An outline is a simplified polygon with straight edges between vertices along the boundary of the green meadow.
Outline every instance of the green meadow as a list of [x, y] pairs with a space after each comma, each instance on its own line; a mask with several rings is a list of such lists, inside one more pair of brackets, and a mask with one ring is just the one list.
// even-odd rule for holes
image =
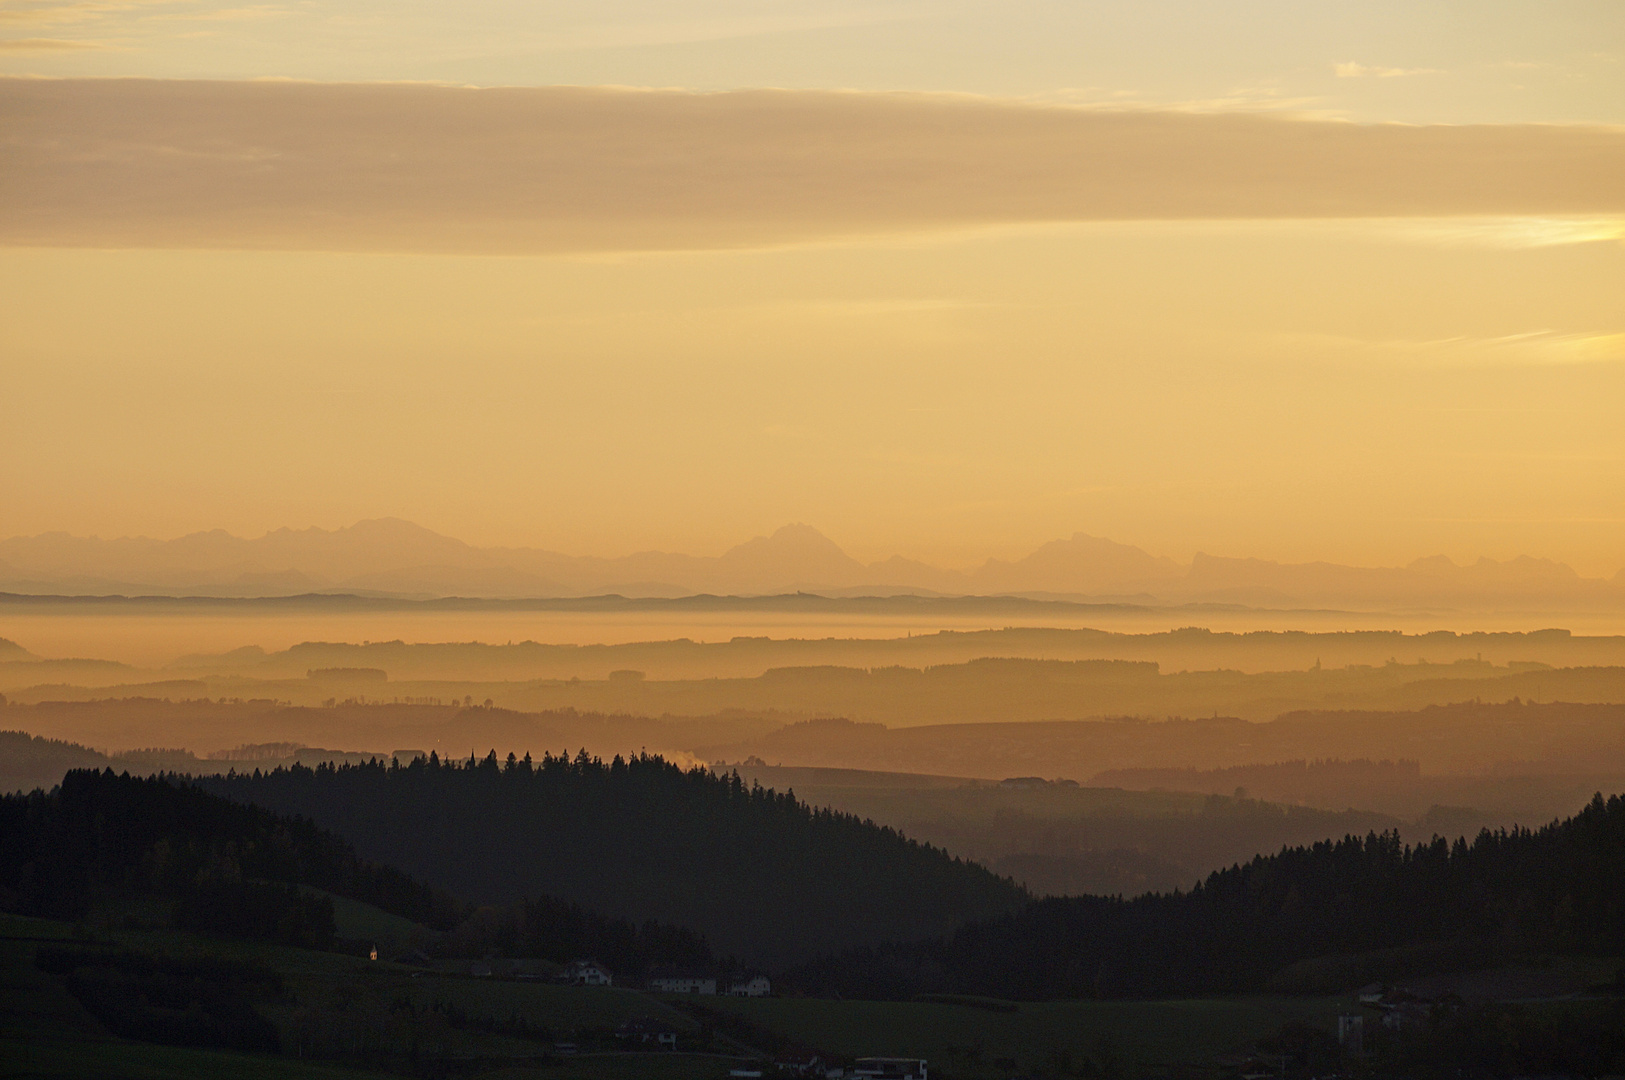
[[[548, 1076], [557, 1080], [710, 1080], [746, 1060], [794, 1049], [813, 1049], [836, 1061], [870, 1054], [918, 1056], [930, 1059], [935, 1075], [967, 1080], [1032, 1073], [1063, 1075], [1097, 1069], [1135, 1075], [1167, 1065], [1200, 1066], [1245, 1047], [1294, 1019], [1333, 1028], [1337, 1014], [1352, 1007], [1348, 999], [1269, 997], [1187, 1001], [1004, 1003], [971, 999], [925, 1002], [844, 1001], [790, 997], [760, 999], [658, 996], [627, 988], [584, 988], [420, 969], [385, 961], [154, 929], [101, 928], [10, 917], [0, 919], [0, 1038], [6, 1045], [0, 1075], [23, 1077], [271, 1077], [312, 1078], [410, 1073], [426, 1062], [461, 1075], [492, 1077]], [[33, 964], [36, 949], [76, 943], [178, 958], [217, 957], [265, 964], [281, 975], [283, 992], [256, 1007], [278, 1029], [281, 1056], [154, 1045], [113, 1037], [69, 993], [63, 978], [42, 972]], [[617, 1024], [637, 1017], [660, 1019], [682, 1032], [684, 1053], [628, 1053], [612, 1039]], [[346, 931], [388, 929], [406, 938], [422, 930], [351, 901], [340, 907]], [[560, 1053], [559, 1043], [575, 1043], [576, 1053]]]

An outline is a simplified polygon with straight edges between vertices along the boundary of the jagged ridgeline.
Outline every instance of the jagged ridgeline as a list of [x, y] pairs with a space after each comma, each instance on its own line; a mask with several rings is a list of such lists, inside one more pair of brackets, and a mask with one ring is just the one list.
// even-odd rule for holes
[[652, 755], [606, 762], [581, 754], [499, 762], [493, 753], [482, 760], [290, 769], [198, 780], [207, 790], [284, 813], [303, 814], [351, 841], [360, 852], [477, 902], [501, 903], [548, 894], [620, 917], [673, 923], [703, 932], [714, 948], [756, 964], [778, 965], [849, 947], [942, 934], [965, 922], [1018, 910], [1028, 899], [1023, 890], [980, 867], [855, 817], [811, 808], [794, 798], [700, 769], [686, 770]]
[[1332, 992], [1379, 980], [1492, 965], [1521, 954], [1548, 953], [1618, 957], [1625, 948], [1625, 798], [1597, 796], [1578, 816], [1533, 830], [1482, 831], [1474, 842], [1441, 839], [1407, 848], [1393, 832], [1292, 848], [1213, 874], [1189, 893], [1147, 895], [1132, 900], [1086, 897], [1044, 899], [1013, 915], [966, 926], [947, 938], [856, 951], [791, 973], [795, 982], [817, 992], [873, 997], [908, 997], [923, 992], [956, 992], [1022, 998], [1186, 996], [1259, 991]]

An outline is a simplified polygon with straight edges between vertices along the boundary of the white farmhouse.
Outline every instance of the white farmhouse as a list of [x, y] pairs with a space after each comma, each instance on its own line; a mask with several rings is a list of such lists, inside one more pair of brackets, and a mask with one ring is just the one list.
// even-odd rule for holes
[[726, 992], [729, 996], [760, 997], [771, 996], [771, 982], [765, 975], [755, 974], [747, 978], [734, 979], [730, 981]]
[[669, 970], [655, 970], [648, 979], [648, 988], [657, 992], [717, 995], [717, 978], [713, 975], [691, 971]]
[[578, 960], [571, 964], [567, 973], [569, 982], [574, 985], [599, 986], [611, 986], [613, 981], [611, 973], [595, 960]]

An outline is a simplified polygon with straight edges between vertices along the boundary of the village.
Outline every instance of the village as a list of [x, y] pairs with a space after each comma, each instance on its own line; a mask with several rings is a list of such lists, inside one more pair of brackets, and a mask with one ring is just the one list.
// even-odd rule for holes
[[[736, 1044], [737, 1062], [726, 1070], [730, 1080], [755, 1080], [766, 1077], [802, 1077], [823, 1080], [928, 1080], [928, 1061], [918, 1057], [861, 1056], [844, 1063], [803, 1047], [781, 1046], [770, 1056]], [[589, 988], [615, 988], [616, 974], [596, 959], [580, 959], [563, 966], [536, 959], [490, 957], [478, 960], [436, 960], [413, 948], [391, 959], [414, 968], [411, 978], [442, 977], [525, 982]], [[758, 971], [724, 973], [696, 968], [654, 967], [636, 988], [652, 994], [692, 997], [731, 997], [764, 998], [773, 995], [770, 977]], [[613, 1028], [613, 1045], [600, 1047], [584, 1041], [562, 1040], [552, 1044], [556, 1056], [572, 1058], [596, 1053], [691, 1052], [694, 1034], [662, 1019], [646, 1016], [627, 1019]], [[369, 958], [380, 959], [376, 947]]]
[[[556, 1041], [551, 1050], [561, 1058], [609, 1053], [701, 1053], [735, 1059], [725, 1074], [732, 1080], [755, 1080], [766, 1077], [804, 1077], [825, 1080], [928, 1080], [928, 1061], [915, 1057], [872, 1056], [838, 1059], [804, 1046], [782, 1044], [766, 1049], [738, 1037], [724, 1029], [726, 1017], [695, 1000], [688, 1006], [681, 1000], [711, 997], [766, 998], [774, 995], [772, 980], [763, 972], [656, 966], [628, 987], [604, 964], [590, 957], [562, 965], [534, 959], [435, 960], [414, 950], [395, 959], [416, 969], [411, 977], [436, 976], [546, 983], [563, 986], [641, 991], [661, 998], [702, 1022], [699, 1030], [653, 1016], [634, 1016], [592, 1039]], [[1569, 989], [1560, 976], [1547, 973], [1500, 986], [1507, 976], [1421, 980], [1411, 987], [1374, 983], [1357, 990], [1350, 1003], [1359, 1011], [1338, 1016], [1331, 1042], [1343, 1064], [1365, 1057], [1373, 1030], [1396, 1034], [1419, 1031], [1437, 1011], [1461, 1007], [1464, 1000], [1491, 999], [1511, 992], [1541, 996]], [[1293, 1056], [1258, 1050], [1220, 1055], [1210, 1063], [1220, 1076], [1244, 1080], [1273, 1080]]]

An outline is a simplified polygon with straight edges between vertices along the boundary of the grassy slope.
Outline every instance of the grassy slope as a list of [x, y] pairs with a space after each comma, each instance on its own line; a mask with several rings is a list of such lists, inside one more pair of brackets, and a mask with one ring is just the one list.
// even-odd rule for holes
[[752, 1022], [806, 1044], [839, 1054], [919, 1056], [931, 1061], [936, 1071], [956, 1077], [975, 1078], [1009, 1075], [1011, 1060], [1020, 1071], [1054, 1070], [1063, 1052], [1074, 1063], [1108, 1054], [1125, 1064], [1208, 1063], [1214, 1056], [1244, 1048], [1293, 1019], [1304, 1019], [1335, 1030], [1336, 1015], [1357, 1010], [1350, 998], [1259, 998], [1156, 1002], [1103, 1002], [1071, 1001], [1022, 1004], [1012, 1013], [958, 1005], [929, 1003], [840, 1001], [817, 999], [717, 999], [706, 1006], [739, 1014]]
[[333, 902], [336, 932], [340, 937], [361, 940], [370, 940], [379, 944], [415, 944], [438, 937], [438, 933], [410, 920], [383, 910], [373, 905], [305, 885], [302, 891], [328, 897]]
[[382, 1075], [299, 1061], [228, 1052], [155, 1046], [118, 1040], [70, 1042], [12, 1037], [9, 1033], [0, 1040], [0, 1077], [61, 1078], [68, 1080], [96, 1077], [108, 1080], [320, 1080], [337, 1080]]
[[[976, 1080], [1010, 1071], [1000, 1060], [1014, 1060], [1021, 1069], [1053, 1068], [1063, 1050], [1075, 1061], [1101, 1056], [1104, 1045], [1123, 1062], [1201, 1061], [1242, 1046], [1297, 1016], [1327, 1022], [1348, 1004], [1341, 999], [1266, 999], [1141, 1003], [1055, 1002], [1022, 1005], [1014, 1012], [996, 1012], [954, 1004], [713, 998], [682, 1001], [734, 1013], [760, 1028], [830, 1053], [847, 1056], [896, 1053], [928, 1057], [941, 1075]], [[223, 941], [164, 931], [119, 930], [103, 935], [124, 947], [175, 954], [208, 954], [264, 960], [282, 973], [293, 1000], [264, 1006], [291, 1051], [314, 1027], [328, 1039], [358, 1035], [403, 1048], [388, 1021], [390, 1004], [402, 1000], [451, 1004], [471, 1017], [502, 1021], [516, 1016], [566, 1039], [638, 1016], [656, 1016], [691, 1031], [696, 1021], [667, 1002], [628, 988], [593, 989], [414, 974], [400, 965], [269, 945]], [[110, 1038], [63, 989], [60, 980], [40, 973], [31, 964], [36, 942], [0, 939], [0, 1076], [261, 1077], [311, 1078], [370, 1075], [329, 1065], [225, 1052], [153, 1046]], [[548, 1045], [540, 1040], [441, 1028], [432, 1035], [449, 1054], [482, 1058], [488, 1065], [477, 1075], [516, 1078], [535, 1074], [559, 1080], [687, 1080], [725, 1076], [728, 1059], [701, 1055], [583, 1056], [538, 1070], [530, 1064]], [[75, 932], [68, 924], [0, 917], [0, 937], [69, 938]]]
[[[1350, 997], [1246, 997], [1181, 1001], [1005, 1003], [994, 1009], [947, 1003], [840, 1001], [812, 999], [657, 998], [635, 990], [560, 987], [510, 981], [421, 975], [393, 964], [268, 945], [227, 942], [162, 931], [119, 931], [101, 936], [125, 947], [177, 954], [208, 954], [264, 960], [282, 973], [292, 1000], [264, 1006], [290, 1050], [315, 1016], [326, 1033], [367, 1032], [389, 1043], [388, 1006], [401, 999], [452, 1004], [469, 1016], [502, 1021], [516, 1016], [565, 1040], [603, 1030], [633, 1016], [655, 1016], [691, 1032], [696, 1021], [685, 1009], [731, 1014], [757, 1030], [835, 1055], [895, 1054], [926, 1057], [936, 1075], [954, 1080], [991, 1080], [1018, 1072], [1055, 1073], [1061, 1065], [1116, 1062], [1130, 1077], [1156, 1065], [1210, 1065], [1216, 1056], [1246, 1048], [1296, 1018], [1330, 1029], [1339, 1013], [1358, 1011]], [[333, 1079], [381, 1075], [315, 1061], [146, 1045], [109, 1037], [54, 979], [31, 965], [36, 943], [18, 937], [68, 938], [74, 929], [66, 924], [0, 917], [0, 1077], [250, 1078]], [[715, 1055], [590, 1053], [541, 1066], [537, 1060], [550, 1042], [440, 1027], [429, 1034], [446, 1054], [466, 1060], [468, 1075], [495, 1080], [721, 1080], [734, 1060]]]
[[[686, 1030], [695, 1026], [685, 1015], [638, 991], [614, 988], [578, 988], [430, 975], [414, 978], [410, 969], [387, 963], [271, 945], [215, 940], [174, 932], [122, 930], [97, 937], [127, 948], [173, 955], [211, 955], [262, 960], [281, 972], [292, 1000], [261, 1006], [282, 1034], [283, 1047], [292, 1050], [313, 1032], [328, 1041], [360, 1038], [401, 1052], [408, 1048], [403, 1032], [389, 1021], [391, 1005], [402, 1000], [450, 1005], [472, 1018], [505, 1021], [517, 1016], [563, 1040], [583, 1030], [603, 1031], [633, 1017], [656, 1017]], [[40, 973], [32, 963], [39, 942], [17, 938], [71, 939], [75, 928], [62, 923], [0, 915], [0, 1076], [330, 1076], [363, 1074], [281, 1058], [147, 1045], [113, 1038], [67, 994], [60, 979]], [[449, 1055], [493, 1061], [534, 1059], [549, 1047], [549, 1042], [439, 1026], [428, 1035]], [[549, 1077], [589, 1079], [603, 1073], [605, 1060], [621, 1061], [621, 1071], [643, 1068], [636, 1060], [585, 1058], [548, 1068]], [[722, 1073], [716, 1058], [684, 1058], [681, 1066], [658, 1066], [650, 1075], [688, 1076], [703, 1062], [702, 1076]]]

